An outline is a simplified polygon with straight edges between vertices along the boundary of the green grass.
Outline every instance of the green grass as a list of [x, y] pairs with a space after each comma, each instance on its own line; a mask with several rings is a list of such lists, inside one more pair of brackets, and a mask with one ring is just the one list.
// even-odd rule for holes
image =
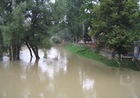
[[69, 44], [67, 47], [68, 50], [73, 53], [76, 54], [89, 58], [99, 61], [105, 64], [110, 66], [119, 67], [119, 64], [114, 60], [110, 60], [97, 53], [93, 52], [94, 51], [89, 48], [85, 46], [76, 45], [72, 44]]
[[[77, 54], [81, 56], [96, 60], [101, 62], [105, 64], [106, 65], [114, 67], [119, 67], [119, 65], [115, 60], [110, 60], [107, 58], [106, 58], [99, 54], [94, 52], [91, 48], [88, 47], [75, 44], [69, 44], [67, 47], [68, 51], [73, 52], [71, 53]], [[139, 70], [137, 66], [136, 67], [136, 63], [131, 61], [122, 61], [122, 64], [121, 62], [120, 66], [124, 68], [129, 68], [135, 70]]]

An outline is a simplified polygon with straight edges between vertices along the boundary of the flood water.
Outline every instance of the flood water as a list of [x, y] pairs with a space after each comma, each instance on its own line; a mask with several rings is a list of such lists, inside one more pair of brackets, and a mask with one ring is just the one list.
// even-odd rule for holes
[[31, 62], [30, 59], [29, 51], [24, 47], [21, 52], [21, 60], [19, 61], [10, 62], [6, 56], [4, 57], [4, 61], [0, 62], [0, 98], [140, 98], [140, 72], [126, 69], [123, 69], [108, 67], [101, 63], [93, 60], [84, 58], [70, 53], [65, 50], [64, 47], [53, 47], [49, 50], [47, 52], [47, 56], [46, 58], [42, 57], [45, 55], [41, 49], [39, 52], [41, 58], [39, 61], [35, 61], [34, 57]]

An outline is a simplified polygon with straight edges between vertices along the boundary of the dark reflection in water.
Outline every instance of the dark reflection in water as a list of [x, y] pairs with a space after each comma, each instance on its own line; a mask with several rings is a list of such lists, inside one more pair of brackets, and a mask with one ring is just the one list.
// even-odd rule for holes
[[21, 56], [21, 60], [19, 61], [10, 62], [7, 56], [4, 57], [4, 61], [0, 62], [0, 98], [140, 98], [140, 72], [138, 72], [131, 70], [124, 69], [123, 71], [116, 68], [112, 68], [108, 67], [101, 63], [72, 54], [71, 54], [65, 50], [63, 46], [59, 47], [53, 47], [49, 50], [47, 52], [47, 56], [45, 59], [43, 50], [39, 50], [39, 52], [41, 59], [37, 61], [36, 61], [34, 57], [30, 62], [30, 57], [29, 52], [26, 47], [22, 48]]

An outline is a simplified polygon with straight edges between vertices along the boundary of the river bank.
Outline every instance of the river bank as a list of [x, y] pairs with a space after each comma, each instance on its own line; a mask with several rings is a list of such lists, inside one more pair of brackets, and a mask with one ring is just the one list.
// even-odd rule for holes
[[112, 60], [105, 57], [93, 51], [94, 50], [89, 47], [77, 44], [69, 44], [67, 47], [68, 51], [73, 52], [71, 53], [77, 54], [81, 56], [96, 60], [101, 62], [109, 66], [116, 67], [127, 68], [135, 70], [140, 71], [139, 67], [138, 67], [136, 62], [132, 61], [125, 59], [127, 60], [122, 60], [122, 61], [118, 63], [116, 60]]

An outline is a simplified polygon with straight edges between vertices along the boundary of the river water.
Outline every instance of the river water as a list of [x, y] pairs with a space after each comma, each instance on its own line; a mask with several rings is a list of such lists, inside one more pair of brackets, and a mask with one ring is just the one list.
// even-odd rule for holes
[[140, 98], [140, 72], [126, 69], [123, 69], [108, 67], [101, 63], [93, 60], [81, 57], [77, 55], [72, 54], [68, 52], [62, 47], [53, 47], [49, 50], [47, 52], [47, 56], [46, 58], [42, 57], [45, 55], [41, 49], [39, 52], [41, 58], [39, 61], [35, 61], [34, 57], [31, 62], [30, 60], [30, 56], [28, 50], [24, 47], [21, 52], [21, 60], [19, 61], [10, 62], [6, 56], [4, 57], [4, 61], [0, 62], [0, 98]]

